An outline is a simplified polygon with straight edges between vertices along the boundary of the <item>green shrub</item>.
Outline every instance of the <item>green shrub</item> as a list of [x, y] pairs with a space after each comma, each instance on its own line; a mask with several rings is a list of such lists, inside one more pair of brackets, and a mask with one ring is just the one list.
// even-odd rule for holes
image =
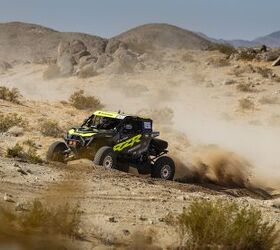
[[214, 250], [218, 249], [241, 250], [245, 249], [250, 250], [258, 249], [261, 250], [271, 249], [277, 245], [276, 241], [279, 235], [275, 228], [274, 224], [271, 225], [263, 220], [261, 212], [253, 207], [240, 207], [237, 203], [225, 202], [220, 200], [216, 201], [196, 200], [191, 203], [188, 209], [184, 210], [172, 223], [177, 226], [181, 241], [181, 246], [185, 249]]
[[33, 163], [34, 164], [39, 163], [43, 163], [43, 160], [38, 156], [36, 148], [30, 146], [26, 151], [23, 146], [18, 143], [16, 143], [15, 146], [12, 147], [7, 149], [7, 151], [6, 156], [9, 158], [18, 158], [29, 163]]
[[87, 96], [84, 94], [84, 90], [80, 90], [75, 92], [70, 96], [69, 101], [75, 108], [80, 109], [90, 109], [94, 110], [102, 108], [103, 106], [98, 98], [97, 98], [93, 96]]
[[0, 86], [0, 99], [11, 102], [16, 104], [20, 104], [19, 98], [21, 97], [19, 90], [16, 88], [9, 89], [9, 88], [2, 86]]
[[43, 120], [40, 124], [40, 125], [39, 129], [41, 133], [45, 136], [54, 137], [54, 138], [61, 137], [63, 134], [63, 130], [59, 127], [58, 122], [51, 120]]
[[25, 127], [27, 124], [27, 122], [21, 117], [14, 113], [10, 114], [8, 114], [6, 115], [0, 114], [0, 132], [7, 132], [9, 128], [13, 127], [14, 126]]

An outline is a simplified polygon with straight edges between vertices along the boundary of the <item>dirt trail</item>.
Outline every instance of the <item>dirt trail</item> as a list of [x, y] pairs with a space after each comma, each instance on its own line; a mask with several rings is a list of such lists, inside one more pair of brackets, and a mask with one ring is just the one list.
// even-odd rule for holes
[[[173, 243], [174, 239], [173, 229], [161, 221], [170, 212], [181, 212], [183, 207], [188, 205], [190, 201], [197, 198], [208, 199], [220, 198], [224, 200], [233, 200], [241, 204], [251, 204], [262, 210], [267, 219], [276, 222], [278, 210], [272, 208], [272, 200], [264, 200], [265, 195], [245, 189], [236, 188], [231, 189], [209, 184], [202, 185], [173, 182], [166, 182], [124, 173], [117, 171], [106, 171], [100, 167], [94, 167], [89, 161], [76, 161], [67, 166], [63, 164], [55, 166], [49, 165], [40, 166], [17, 162], [13, 160], [1, 159], [1, 170], [7, 174], [2, 177], [0, 192], [2, 196], [5, 192], [11, 194], [16, 202], [23, 203], [36, 198], [50, 205], [57, 205], [67, 202], [71, 204], [79, 203], [82, 213], [82, 227], [86, 241], [81, 243], [85, 249], [90, 249], [94, 246], [110, 241], [125, 242], [133, 232], [145, 230], [152, 228], [161, 236], [157, 243], [164, 247]], [[22, 175], [16, 171], [15, 163], [25, 170], [30, 169], [33, 174]], [[9, 203], [10, 208], [14, 209], [15, 203]]]

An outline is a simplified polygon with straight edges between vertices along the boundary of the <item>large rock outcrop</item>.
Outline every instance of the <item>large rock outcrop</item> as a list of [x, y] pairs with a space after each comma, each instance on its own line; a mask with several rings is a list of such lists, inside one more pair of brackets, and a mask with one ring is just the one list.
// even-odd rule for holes
[[137, 64], [139, 55], [128, 48], [126, 44], [120, 41], [115, 39], [109, 40], [105, 47], [103, 51], [91, 53], [83, 41], [75, 39], [71, 41], [61, 41], [58, 47], [57, 55], [56, 64], [59, 70], [59, 76], [64, 76], [77, 75], [81, 77], [90, 77], [103, 72], [114, 74], [129, 72], [133, 72], [135, 67]]

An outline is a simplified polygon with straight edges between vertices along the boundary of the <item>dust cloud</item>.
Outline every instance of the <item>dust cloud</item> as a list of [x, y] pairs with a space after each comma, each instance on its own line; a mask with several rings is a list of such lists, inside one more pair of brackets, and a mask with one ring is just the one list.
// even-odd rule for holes
[[[172, 71], [156, 73], [151, 72], [117, 75], [101, 75], [88, 79], [78, 79], [74, 77], [53, 79], [48, 81], [42, 79], [42, 66], [35, 66], [26, 76], [16, 75], [4, 82], [13, 87], [19, 87], [24, 96], [54, 101], [59, 100], [67, 100], [70, 95], [78, 89], [84, 89], [87, 94], [96, 96], [106, 105], [106, 109], [115, 111], [119, 110], [130, 113], [146, 114], [154, 119], [154, 127], [161, 132], [161, 138], [168, 140], [171, 154], [182, 162], [185, 167], [202, 176], [223, 185], [227, 184], [244, 186], [249, 178], [250, 182], [261, 183], [265, 186], [280, 186], [280, 159], [279, 155], [280, 141], [276, 135], [280, 134], [280, 127], [273, 127], [264, 124], [259, 126], [252, 125], [241, 119], [226, 120], [221, 118], [221, 112], [234, 116], [234, 109], [225, 94], [214, 88], [210, 89], [205, 88], [201, 82], [205, 79], [196, 80], [200, 72], [194, 73], [196, 69], [190, 68], [188, 72], [179, 72], [176, 76]], [[194, 151], [198, 148], [203, 148], [199, 155]], [[217, 162], [229, 162], [221, 164], [214, 163], [214, 157]], [[216, 149], [209, 147], [204, 145], [215, 145]], [[26, 70], [25, 66], [16, 70]], [[180, 167], [177, 172], [183, 172]], [[204, 169], [207, 164], [207, 171]]]

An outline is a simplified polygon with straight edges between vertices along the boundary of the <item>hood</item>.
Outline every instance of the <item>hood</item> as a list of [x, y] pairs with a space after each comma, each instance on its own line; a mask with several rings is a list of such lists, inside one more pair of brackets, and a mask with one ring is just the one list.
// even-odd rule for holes
[[98, 134], [112, 134], [112, 131], [104, 130], [93, 129], [80, 127], [78, 128], [72, 128], [69, 130], [68, 131], [68, 135], [72, 136], [73, 135], [77, 135], [83, 137], [91, 137]]

